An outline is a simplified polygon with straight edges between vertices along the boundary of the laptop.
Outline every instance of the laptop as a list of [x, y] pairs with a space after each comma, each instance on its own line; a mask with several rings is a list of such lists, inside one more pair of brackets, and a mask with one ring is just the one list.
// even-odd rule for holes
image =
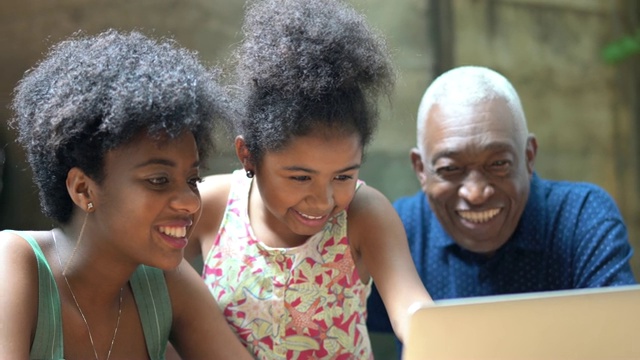
[[640, 359], [640, 285], [588, 289], [582, 289], [480, 297], [437, 301], [433, 304], [421, 304], [412, 308], [408, 335], [404, 343], [402, 360], [432, 360], [467, 359], [486, 360], [507, 359], [511, 360], [524, 359]]

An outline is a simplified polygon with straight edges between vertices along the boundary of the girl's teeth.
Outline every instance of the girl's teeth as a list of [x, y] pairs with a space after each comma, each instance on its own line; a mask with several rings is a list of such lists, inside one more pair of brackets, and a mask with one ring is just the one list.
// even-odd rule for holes
[[323, 216], [312, 216], [301, 213], [299, 214], [301, 215], [305, 218], [313, 220], [318, 220], [323, 218]]

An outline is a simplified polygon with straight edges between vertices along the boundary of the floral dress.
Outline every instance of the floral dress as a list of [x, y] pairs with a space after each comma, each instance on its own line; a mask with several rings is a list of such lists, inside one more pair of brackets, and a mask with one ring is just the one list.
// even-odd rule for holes
[[373, 359], [372, 352], [366, 325], [366, 300], [371, 290], [371, 281], [365, 284], [360, 279], [351, 255], [347, 232], [347, 215], [345, 210], [328, 221], [322, 231], [309, 238], [305, 244], [294, 248], [271, 248], [260, 242], [254, 235], [249, 222], [248, 211], [248, 197], [252, 179], [248, 179], [241, 170], [233, 174], [233, 182], [222, 223], [211, 250], [205, 259], [202, 276], [230, 324], [247, 348], [259, 359]]

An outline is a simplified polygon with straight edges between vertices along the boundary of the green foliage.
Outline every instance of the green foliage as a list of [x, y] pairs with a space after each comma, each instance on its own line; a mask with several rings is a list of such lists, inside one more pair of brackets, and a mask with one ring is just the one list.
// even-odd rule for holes
[[635, 34], [626, 36], [620, 39], [606, 45], [602, 52], [602, 56], [605, 62], [611, 64], [615, 64], [633, 56], [634, 55], [640, 53], [640, 29]]

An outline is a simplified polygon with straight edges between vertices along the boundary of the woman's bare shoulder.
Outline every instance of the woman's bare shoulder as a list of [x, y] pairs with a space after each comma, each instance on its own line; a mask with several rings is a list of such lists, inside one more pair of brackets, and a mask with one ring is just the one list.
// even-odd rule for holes
[[[0, 357], [4, 357], [10, 353], [15, 355], [22, 350], [30, 348], [30, 340], [33, 335], [37, 318], [38, 296], [38, 267], [36, 257], [33, 249], [23, 237], [13, 232], [3, 231], [0, 235], [0, 294], [11, 294], [11, 296], [4, 296], [0, 302], [0, 325], [0, 338], [6, 340], [7, 348], [2, 349]], [[29, 232], [28, 234], [38, 239], [36, 242], [40, 243], [46, 232]]]
[[35, 254], [33, 248], [26, 239], [26, 235], [33, 238], [41, 249], [45, 250], [48, 246], [44, 240], [44, 234], [49, 232], [37, 231], [27, 231], [23, 232], [5, 231], [0, 231], [0, 258], [13, 257], [15, 261], [26, 260], [30, 259], [35, 261]]
[[21, 234], [10, 231], [0, 231], [0, 262], [4, 270], [0, 275], [0, 279], [6, 279], [6, 277], [13, 277], [17, 273], [27, 277], [32, 276], [37, 280], [38, 267], [35, 252], [33, 248], [26, 239], [25, 236], [29, 236], [34, 239], [43, 253], [48, 255], [53, 247], [47, 231], [28, 231]]

